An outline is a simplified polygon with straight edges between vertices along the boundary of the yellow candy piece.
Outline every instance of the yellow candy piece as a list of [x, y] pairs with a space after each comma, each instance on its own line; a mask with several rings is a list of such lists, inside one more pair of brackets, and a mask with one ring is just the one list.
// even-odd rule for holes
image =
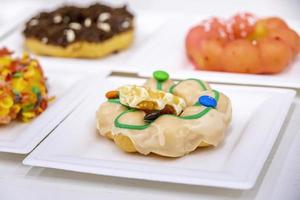
[[8, 109], [13, 106], [14, 102], [12, 97], [8, 96], [0, 100], [0, 107]]
[[1, 66], [4, 67], [2, 66], [6, 67], [10, 65], [12, 61], [13, 60], [9, 57], [3, 57], [1, 58], [0, 59], [0, 66]]
[[28, 62], [30, 58], [29, 54], [27, 52], [23, 52], [22, 59], [21, 57], [21, 62], [24, 62], [22, 63], [27, 62]]
[[24, 78], [29, 79], [29, 78], [33, 78], [35, 75], [35, 71], [33, 70], [28, 70], [28, 71], [24, 73]]
[[1, 107], [0, 108], [0, 116], [5, 116], [9, 114], [10, 109], [5, 108]]
[[36, 116], [35, 112], [23, 112], [22, 114], [22, 118], [24, 121], [34, 118]]
[[12, 108], [13, 112], [18, 113], [19, 113], [20, 109], [21, 111], [21, 106], [17, 104], [13, 105]]
[[11, 71], [5, 68], [6, 69], [2, 69], [1, 71], [1, 75], [4, 76], [3, 78], [4, 80], [4, 77], [8, 76], [7, 75], [11, 73]]
[[22, 92], [28, 85], [26, 81], [25, 82], [23, 78], [16, 78], [14, 79], [13, 79], [12, 83], [12, 87], [16, 90], [20, 92]]

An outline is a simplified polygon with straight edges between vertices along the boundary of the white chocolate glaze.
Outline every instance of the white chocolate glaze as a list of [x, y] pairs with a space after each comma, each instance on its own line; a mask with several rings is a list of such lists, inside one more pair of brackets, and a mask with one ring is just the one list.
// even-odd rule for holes
[[[101, 135], [106, 136], [110, 134], [113, 136], [120, 135], [127, 136], [132, 142], [136, 150], [140, 153], [146, 155], [150, 153], [154, 153], [160, 155], [170, 157], [178, 157], [183, 156], [193, 151], [204, 143], [209, 145], [216, 146], [223, 141], [226, 128], [230, 122], [231, 118], [231, 103], [228, 97], [221, 93], [214, 92], [207, 83], [202, 82], [202, 86], [196, 80], [186, 80], [179, 83], [171, 89], [177, 96], [184, 98], [188, 106], [184, 108], [180, 116], [170, 115], [163, 115], [149, 124], [145, 124], [143, 119], [145, 115], [144, 111], [139, 110], [132, 112], [124, 112], [127, 108], [120, 104], [108, 102], [103, 103], [98, 110], [97, 115], [97, 126]], [[215, 109], [195, 104], [198, 98], [205, 95], [217, 98], [217, 106]], [[130, 129], [117, 127], [115, 123], [116, 117], [122, 115], [118, 119], [118, 123], [141, 126], [145, 125], [146, 127], [139, 130], [135, 129]], [[156, 89], [156, 84], [152, 81], [147, 81], [147, 88]], [[162, 89], [168, 92], [172, 84], [168, 86]], [[184, 118], [200, 114], [200, 117]]]
[[126, 85], [128, 86], [123, 86], [118, 89], [119, 93], [119, 96], [121, 104], [128, 106], [132, 108], [136, 108], [140, 109], [139, 105], [143, 102], [151, 102], [155, 103], [155, 110], [160, 110], [164, 109], [166, 105], [169, 105], [173, 107], [176, 113], [176, 115], [179, 115], [186, 106], [185, 100], [183, 98], [179, 97], [167, 92], [156, 90], [149, 88], [133, 85]]

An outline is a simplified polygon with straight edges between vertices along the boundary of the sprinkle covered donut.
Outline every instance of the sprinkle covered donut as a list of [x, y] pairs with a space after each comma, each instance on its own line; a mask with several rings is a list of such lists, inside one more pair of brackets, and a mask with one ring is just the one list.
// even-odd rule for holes
[[2, 48], [0, 51], [0, 125], [9, 124], [12, 120], [17, 119], [26, 122], [36, 117], [45, 111], [51, 98], [48, 98], [46, 83], [46, 78], [45, 78], [41, 67], [38, 61], [34, 59], [30, 58], [28, 54], [24, 53], [21, 58], [14, 58], [10, 55], [12, 54], [7, 48]]
[[250, 13], [242, 13], [234, 16], [227, 20], [223, 20], [218, 18], [212, 18], [204, 21], [190, 29], [186, 37], [186, 52], [188, 57], [194, 65], [196, 69], [205, 70], [219, 71], [243, 73], [262, 74], [272, 74], [281, 72], [292, 62], [299, 52], [300, 48], [300, 36], [281, 19], [277, 17], [271, 17], [259, 19]]
[[197, 79], [188, 79], [175, 83], [169, 79], [166, 72], [160, 71], [154, 73], [154, 78], [149, 79], [143, 86], [123, 86], [114, 91], [107, 92], [108, 101], [101, 104], [97, 112], [97, 127], [101, 135], [111, 139], [123, 150], [127, 152], [137, 152], [146, 155], [152, 153], [167, 157], [181, 157], [193, 151], [199, 147], [210, 146], [216, 146], [222, 142], [225, 131], [231, 120], [231, 103], [229, 98], [222, 93], [211, 89], [208, 83]]
[[114, 8], [98, 3], [97, 3], [87, 7], [65, 6], [50, 12], [43, 12], [35, 16], [28, 21], [24, 30], [25, 42], [25, 46], [31, 51], [37, 54], [52, 56], [67, 57], [96, 58], [102, 57], [129, 47], [133, 40], [134, 27], [133, 16], [127, 9], [126, 6]]

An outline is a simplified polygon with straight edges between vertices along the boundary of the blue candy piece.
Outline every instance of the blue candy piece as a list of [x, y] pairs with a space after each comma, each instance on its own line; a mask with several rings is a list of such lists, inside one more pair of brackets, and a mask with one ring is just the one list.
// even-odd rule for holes
[[205, 96], [200, 96], [198, 100], [198, 103], [204, 106], [209, 107], [216, 108], [217, 104], [217, 102], [214, 98], [210, 96], [204, 95]]

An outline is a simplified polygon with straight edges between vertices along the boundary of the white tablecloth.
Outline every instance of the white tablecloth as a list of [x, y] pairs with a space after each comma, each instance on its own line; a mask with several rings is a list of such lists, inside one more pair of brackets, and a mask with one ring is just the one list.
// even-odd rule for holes
[[[12, 154], [0, 153], [0, 200], [25, 199], [71, 199], [75, 200], [80, 199], [163, 199], [199, 199], [254, 199], [259, 200], [271, 199], [300, 200], [300, 194], [300, 89], [282, 129], [280, 134], [254, 188], [246, 191], [235, 190], [174, 184], [161, 183], [100, 176], [57, 170], [25, 166], [21, 163], [25, 156]], [[170, 0], [162, 1], [154, 0], [150, 1], [142, 0], [131, 0], [129, 3], [133, 9], [144, 9], [165, 10], [177, 12], [198, 12], [202, 14], [231, 14], [239, 10], [248, 10], [263, 15], [277, 15], [300, 20], [300, 1], [296, 0], [278, 1], [280, 0], [268, 1], [219, 1], [213, 0], [205, 1], [187, 0], [181, 1], [177, 0], [172, 1]], [[13, 4], [14, 1], [2, 0], [1, 4]], [[18, 1], [26, 4], [30, 1]], [[125, 1], [119, 0], [114, 2], [120, 3]], [[58, 3], [58, 1], [52, 1], [52, 3]]]

